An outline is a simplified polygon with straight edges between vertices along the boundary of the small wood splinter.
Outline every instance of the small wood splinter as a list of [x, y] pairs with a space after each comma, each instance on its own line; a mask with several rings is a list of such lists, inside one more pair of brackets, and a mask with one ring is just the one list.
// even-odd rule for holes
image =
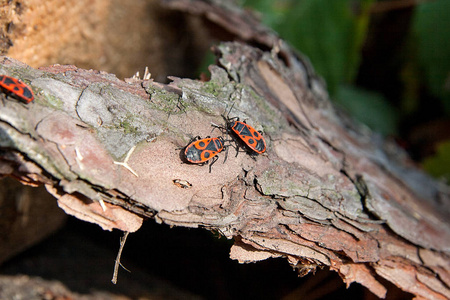
[[128, 161], [131, 155], [135, 149], [136, 147], [136, 145], [129, 150], [123, 162], [112, 161], [114, 162], [114, 164], [120, 165], [124, 167], [130, 171], [131, 173], [137, 177], [139, 177], [137, 173], [128, 165]]
[[124, 235], [120, 240], [120, 246], [115, 262], [114, 268], [113, 277], [111, 281], [114, 284], [118, 283], [117, 282], [119, 265], [123, 267], [122, 268], [129, 272], [131, 272], [123, 266], [120, 261], [121, 255], [127, 238], [129, 234], [129, 233], [127, 230], [125, 233], [124, 231]]

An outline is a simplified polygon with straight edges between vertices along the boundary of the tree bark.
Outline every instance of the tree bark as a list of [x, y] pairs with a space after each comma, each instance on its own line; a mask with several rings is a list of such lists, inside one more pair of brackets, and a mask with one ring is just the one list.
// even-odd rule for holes
[[[331, 104], [324, 85], [307, 61], [271, 32], [260, 25], [246, 12], [194, 0], [188, 8], [214, 22], [242, 41], [223, 43], [214, 48], [219, 62], [210, 67], [211, 79], [207, 81], [175, 78], [167, 85], [148, 80], [134, 79], [122, 81], [110, 74], [57, 65], [35, 70], [6, 57], [0, 58], [2, 74], [13, 74], [29, 83], [36, 95], [36, 100], [28, 106], [3, 95], [3, 104], [0, 113], [0, 172], [30, 184], [43, 184], [66, 212], [110, 230], [114, 228], [132, 232], [138, 230], [144, 218], [152, 218], [161, 223], [213, 230], [235, 240], [229, 256], [242, 262], [252, 262], [282, 256], [303, 276], [318, 267], [327, 267], [339, 273], [345, 283], [359, 282], [381, 298], [387, 291], [378, 278], [384, 278], [422, 299], [450, 299], [450, 263], [449, 188], [419, 171], [399, 147], [351, 120]], [[262, 132], [267, 144], [267, 152], [254, 158], [229, 146], [227, 162], [223, 152], [212, 168], [183, 163], [183, 148], [193, 136], [217, 136], [223, 134], [210, 124], [225, 125], [222, 116], [229, 113], [231, 117], [238, 117]], [[167, 1], [173, 8], [187, 9], [182, 1]]]

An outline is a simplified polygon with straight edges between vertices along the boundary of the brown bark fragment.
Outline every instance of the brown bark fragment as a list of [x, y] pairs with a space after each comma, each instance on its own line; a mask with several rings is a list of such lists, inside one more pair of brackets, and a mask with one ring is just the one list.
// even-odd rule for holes
[[387, 292], [386, 288], [378, 282], [375, 278], [372, 273], [373, 271], [366, 265], [358, 264], [360, 265], [353, 264], [349, 265], [343, 265], [337, 270], [347, 284], [347, 288], [352, 282], [357, 282], [367, 287], [376, 295], [381, 298], [384, 298]]
[[264, 251], [260, 251], [248, 244], [236, 240], [230, 250], [230, 258], [237, 260], [241, 263], [248, 263], [255, 262], [271, 258], [281, 257], [281, 254], [277, 254]]
[[450, 295], [448, 287], [443, 286], [439, 280], [433, 280], [430, 276], [418, 271], [416, 267], [406, 264], [401, 261], [383, 261], [373, 266], [377, 274], [387, 279], [403, 289], [413, 294], [424, 298], [425, 299], [448, 299]]
[[93, 201], [81, 195], [65, 194], [61, 196], [54, 188], [48, 186], [47, 190], [58, 199], [58, 206], [62, 209], [69, 215], [75, 216], [79, 219], [89, 222], [97, 224], [105, 230], [119, 229], [128, 232], [135, 232], [141, 227], [143, 219], [139, 216], [128, 211], [119, 206], [114, 205], [100, 201]]
[[290, 225], [289, 228], [293, 230], [305, 239], [316, 242], [323, 247], [338, 252], [343, 252], [354, 262], [376, 262], [379, 258], [377, 242], [367, 234], [367, 238], [363, 238], [362, 233], [358, 239], [345, 232], [336, 228], [327, 226], [312, 224], [303, 224], [301, 225]]

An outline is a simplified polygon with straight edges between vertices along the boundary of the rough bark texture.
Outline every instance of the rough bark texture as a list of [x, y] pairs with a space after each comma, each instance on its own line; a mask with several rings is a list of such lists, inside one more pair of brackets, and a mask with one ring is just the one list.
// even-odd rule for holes
[[[339, 273], [346, 283], [359, 282], [381, 298], [387, 291], [378, 280], [381, 276], [420, 298], [445, 299], [450, 297], [450, 265], [449, 188], [433, 180], [416, 168], [401, 150], [335, 110], [328, 98], [325, 88], [306, 61], [290, 50], [286, 44], [243, 12], [194, 1], [188, 6], [254, 46], [237, 42], [220, 44], [216, 49], [218, 64], [210, 67], [211, 80], [207, 82], [176, 78], [168, 86], [148, 80], [131, 79], [126, 82], [118, 80], [114, 75], [67, 66], [54, 66], [36, 71], [8, 58], [1, 58], [0, 73], [20, 77], [36, 91], [36, 100], [28, 106], [5, 97], [0, 114], [0, 173], [18, 178], [25, 183], [44, 184], [65, 211], [82, 219], [94, 222], [106, 229], [137, 230], [145, 217], [152, 217], [160, 222], [178, 226], [203, 227], [235, 240], [230, 256], [242, 262], [252, 262], [273, 257], [285, 257], [300, 274], [306, 274], [318, 267], [327, 267]], [[182, 148], [194, 136], [220, 135], [219, 129], [212, 132], [211, 123], [224, 124], [222, 116], [232, 108], [229, 116], [238, 117], [262, 132], [267, 142], [267, 152], [255, 159], [230, 147], [226, 163], [222, 154], [210, 173], [208, 167], [182, 163]], [[239, 25], [234, 27], [222, 20], [222, 15]], [[183, 8], [177, 1], [168, 1], [174, 7]], [[116, 162], [124, 161], [133, 172]]]
[[118, 0], [11, 0], [0, 2], [0, 54], [15, 58], [35, 68], [52, 64], [73, 64], [80, 68], [104, 70], [113, 73], [119, 78], [131, 77], [136, 71], [143, 71], [147, 65], [151, 70], [153, 77], [160, 81], [166, 80], [167, 75], [189, 76], [209, 48], [206, 30], [197, 25], [198, 17], [161, 7], [161, 1], [153, 0], [124, 1]]

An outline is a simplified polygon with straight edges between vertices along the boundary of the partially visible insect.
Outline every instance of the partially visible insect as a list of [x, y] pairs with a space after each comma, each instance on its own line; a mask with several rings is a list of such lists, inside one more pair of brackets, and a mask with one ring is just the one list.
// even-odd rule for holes
[[0, 88], [7, 94], [9, 94], [17, 99], [22, 101], [27, 104], [34, 100], [34, 95], [31, 89], [25, 84], [19, 80], [15, 78], [5, 75], [0, 75]]
[[224, 143], [225, 143], [224, 139], [220, 136], [216, 138], [207, 137], [202, 139], [198, 136], [189, 142], [189, 144], [185, 147], [184, 154], [187, 161], [191, 163], [198, 164], [202, 164], [209, 163], [209, 160], [211, 160], [209, 167], [209, 172], [211, 172], [211, 166], [218, 160], [217, 154], [221, 152], [225, 147]]

